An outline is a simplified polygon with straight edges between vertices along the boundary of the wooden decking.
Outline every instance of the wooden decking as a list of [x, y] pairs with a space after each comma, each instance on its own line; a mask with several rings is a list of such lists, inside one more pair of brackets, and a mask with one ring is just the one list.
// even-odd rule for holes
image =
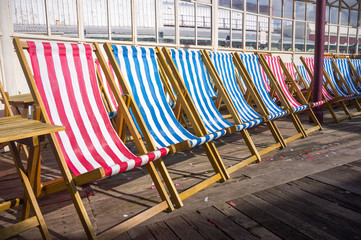
[[361, 239], [361, 160], [334, 168], [248, 195], [198, 210], [161, 221], [137, 227], [117, 237], [117, 239], [259, 239]]
[[[184, 207], [169, 213], [163, 212], [127, 232], [113, 236], [119, 239], [255, 239], [361, 239], [361, 151], [360, 144], [361, 118], [357, 117], [338, 124], [327, 122], [323, 124], [324, 130], [320, 132], [313, 132], [309, 137], [292, 142], [284, 150], [277, 150], [264, 156], [261, 164], [252, 164], [232, 174], [231, 179], [224, 183], [216, 183], [184, 201]], [[145, 168], [138, 168], [79, 188], [83, 201], [97, 234], [101, 233], [140, 212], [150, 208], [161, 201]], [[51, 235], [53, 239], [85, 239], [86, 237], [67, 192], [61, 192], [40, 199], [39, 203]], [[210, 164], [201, 148], [195, 148], [163, 158], [178, 189], [181, 192], [213, 174]], [[0, 201], [22, 196], [22, 188], [9, 153], [0, 153]], [[232, 134], [216, 142], [219, 153], [228, 167], [250, 155], [239, 134]], [[53, 156], [50, 147], [42, 150], [43, 165], [43, 178], [48, 180], [61, 176]], [[257, 148], [261, 149], [273, 144], [273, 137], [264, 125], [250, 131]], [[21, 215], [21, 208], [16, 208], [0, 213], [0, 229], [15, 222]], [[289, 120], [277, 121], [281, 131], [286, 137], [296, 133]], [[40, 239], [40, 234], [36, 228], [22, 234], [14, 239]], [[304, 115], [302, 121], [307, 123], [308, 116]], [[130, 143], [129, 147], [133, 152], [136, 147]], [[330, 121], [329, 115], [325, 114], [326, 121]], [[306, 128], [314, 126], [306, 123]]]

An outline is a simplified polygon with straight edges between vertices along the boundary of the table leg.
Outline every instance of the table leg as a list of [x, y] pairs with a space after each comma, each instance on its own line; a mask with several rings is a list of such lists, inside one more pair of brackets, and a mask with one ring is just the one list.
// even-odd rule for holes
[[[25, 173], [25, 171], [15, 144], [13, 141], [9, 143], [10, 148], [14, 161], [15, 165], [24, 188], [25, 197], [29, 203], [32, 210], [34, 214], [34, 217], [21, 222], [16, 229], [18, 230], [15, 234], [20, 233], [35, 226], [34, 225], [34, 221], [38, 222], [35, 225], [39, 227], [43, 239], [50, 239], [50, 235], [47, 228], [42, 214], [40, 209], [35, 195], [32, 188], [28, 177]], [[15, 232], [7, 232], [10, 234]], [[13, 235], [9, 235], [9, 237], [11, 236]]]

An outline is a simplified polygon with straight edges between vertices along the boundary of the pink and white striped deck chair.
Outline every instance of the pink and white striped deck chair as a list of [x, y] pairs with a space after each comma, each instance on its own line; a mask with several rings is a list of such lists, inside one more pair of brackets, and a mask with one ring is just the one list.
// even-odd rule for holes
[[[307, 103], [303, 95], [293, 79], [291, 77], [285, 66], [281, 67], [282, 61], [279, 57], [260, 54], [260, 62], [265, 71], [269, 78], [271, 83], [275, 89], [276, 93], [282, 104], [285, 108], [290, 110], [291, 113], [298, 113], [308, 111], [309, 114], [313, 121], [317, 126], [306, 131], [306, 134], [316, 130], [322, 130], [322, 128], [312, 109], [316, 104], [312, 103]], [[298, 97], [302, 103], [299, 103], [292, 95], [288, 88], [287, 83], [291, 85], [296, 92]], [[317, 104], [317, 106], [323, 104], [323, 102]], [[284, 75], [286, 75], [286, 79], [285, 80]]]
[[[15, 37], [14, 44], [34, 99], [40, 106], [45, 122], [52, 124], [65, 126], [67, 130], [51, 135], [51, 143], [64, 177], [72, 186], [68, 188], [72, 196], [79, 195], [74, 184], [84, 183], [130, 170], [146, 164], [154, 182], [162, 199], [162, 203], [153, 211], [146, 211], [146, 215], [139, 218], [144, 220], [157, 213], [166, 209], [174, 209], [152, 162], [153, 160], [161, 161], [161, 158], [169, 153], [169, 148], [162, 148], [148, 153], [141, 141], [136, 143], [142, 156], [135, 156], [122, 142], [112, 126], [102, 100], [97, 81], [93, 53], [93, 48], [100, 58], [98, 45], [45, 42], [21, 42]], [[84, 227], [89, 237], [94, 237], [89, 219], [80, 198], [77, 202], [73, 200]], [[133, 124], [130, 114], [125, 106], [125, 102], [121, 98], [118, 104], [127, 121], [128, 127]], [[30, 56], [32, 75], [23, 50], [22, 46], [26, 46]], [[75, 176], [75, 182], [70, 179], [69, 168]]]

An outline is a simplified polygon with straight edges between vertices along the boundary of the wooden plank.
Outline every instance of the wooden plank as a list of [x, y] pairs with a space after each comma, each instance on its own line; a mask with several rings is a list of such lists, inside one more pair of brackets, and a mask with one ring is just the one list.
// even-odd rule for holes
[[204, 240], [202, 239], [206, 239], [198, 232], [187, 222], [180, 216], [176, 216], [176, 217], [165, 220], [166, 225], [181, 239]]
[[361, 160], [357, 161], [356, 161], [349, 163], [351, 165], [361, 167]]
[[306, 198], [307, 202], [311, 202], [321, 207], [322, 208], [326, 208], [329, 212], [339, 216], [346, 219], [350, 220], [349, 222], [350, 226], [357, 227], [361, 229], [361, 214], [357, 212], [355, 212], [347, 208], [340, 206], [329, 201], [318, 197], [312, 194], [305, 192], [293, 185], [288, 184], [284, 184], [279, 186], [278, 187], [300, 198]]
[[35, 217], [29, 218], [27, 219], [18, 223], [14, 224], [11, 226], [6, 228], [0, 229], [0, 239], [6, 239], [13, 236], [17, 235], [30, 229], [35, 227], [39, 226], [39, 223], [37, 217], [33, 216]]
[[247, 230], [233, 221], [227, 216], [213, 207], [209, 207], [198, 211], [201, 215], [208, 219], [206, 220], [216, 225], [216, 227], [220, 229], [230, 237], [233, 239], [236, 239], [241, 237], [243, 239], [256, 239], [255, 237], [250, 234]]
[[276, 235], [255, 221], [233, 207], [231, 205], [235, 205], [235, 203], [231, 202], [230, 205], [225, 203], [213, 206], [216, 208], [235, 222], [246, 229], [255, 236], [262, 239], [273, 240], [278, 240], [282, 239], [280, 238]]
[[295, 185], [299, 188], [305, 191], [317, 196], [328, 200], [340, 205], [357, 212], [361, 213], [361, 199], [359, 195], [327, 184], [307, 177], [308, 178], [304, 178], [288, 183], [291, 185]]
[[182, 215], [183, 218], [189, 223], [194, 226], [194, 227], [201, 235], [207, 239], [231, 239], [220, 230], [209, 222], [208, 222], [206, 218], [203, 217], [199, 214], [195, 212], [192, 213], [186, 215]]
[[272, 216], [288, 225], [293, 228], [309, 237], [309, 238], [330, 240], [332, 239], [336, 240], [337, 238], [334, 237], [319, 229], [304, 221], [303, 221], [289, 213], [281, 209], [276, 206], [265, 201], [253, 195], [250, 195], [243, 198], [244, 200]]
[[243, 213], [249, 217], [253, 219], [268, 229], [275, 234], [285, 239], [312, 239], [294, 229], [287, 224], [275, 218], [267, 213], [256, 207], [250, 204], [242, 198], [238, 198], [240, 199], [232, 200], [236, 205], [235, 208], [236, 208]]
[[175, 233], [162, 221], [160, 222], [158, 222], [147, 225], [147, 227], [152, 234], [154, 235], [157, 240], [177, 240], [179, 239]]
[[309, 202], [304, 198], [299, 198], [286, 192], [281, 189], [275, 187], [270, 189], [257, 193], [255, 195], [293, 215], [306, 222], [318, 228], [323, 229], [329, 234], [341, 239], [350, 238], [357, 236], [353, 229], [346, 224], [340, 223], [343, 219], [328, 212], [324, 209]]
[[130, 237], [130, 239], [135, 240], [143, 240], [147, 239], [148, 240], [155, 240], [154, 236], [152, 234], [146, 226], [136, 226], [128, 231], [127, 233]]

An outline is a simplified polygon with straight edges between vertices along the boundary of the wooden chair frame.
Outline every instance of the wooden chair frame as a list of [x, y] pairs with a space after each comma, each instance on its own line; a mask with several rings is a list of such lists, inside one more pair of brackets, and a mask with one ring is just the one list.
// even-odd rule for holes
[[[351, 119], [352, 115], [344, 102], [344, 97], [339, 95], [329, 76], [324, 68], [323, 69], [323, 75], [326, 79], [326, 83], [323, 85], [326, 90], [328, 86], [332, 89], [332, 90], [334, 94], [334, 98], [332, 101], [328, 101], [326, 102], [326, 106], [328, 109], [333, 118], [335, 123], [339, 123], [341, 121], [345, 119]], [[341, 117], [336, 116], [336, 114], [333, 109], [332, 105], [334, 105], [335, 104], [339, 104], [345, 113], [345, 116]], [[302, 63], [310, 77], [311, 79], [315, 78], [311, 70], [304, 59], [301, 55], [300, 59]], [[308, 88], [307, 92], [306, 99], [309, 99], [311, 96], [313, 88], [313, 80]], [[327, 100], [326, 96], [322, 93], [324, 101], [325, 100]], [[295, 68], [299, 75], [300, 76], [302, 77], [297, 68], [297, 67]]]
[[[269, 115], [270, 113], [262, 99], [254, 84], [252, 79], [248, 72], [246, 67], [242, 61], [238, 53], [233, 53], [232, 55], [234, 63], [236, 67], [242, 78], [247, 86], [247, 88], [250, 92], [251, 96], [257, 107], [257, 108], [261, 113], [261, 115]], [[319, 125], [310, 129], [306, 132], [301, 123], [298, 117], [293, 113], [291, 111], [290, 107], [288, 102], [285, 109], [289, 115], [284, 115], [290, 117], [298, 133], [295, 135], [283, 140], [287, 143], [291, 142], [299, 138], [307, 137], [307, 132], [314, 131], [316, 128], [319, 129]], [[274, 91], [278, 93], [281, 90], [277, 90], [278, 86], [276, 84], [272, 84]], [[285, 101], [285, 97], [281, 94], [278, 95]], [[264, 69], [267, 75], [267, 69]]]
[[[232, 117], [236, 124], [239, 124], [243, 122], [237, 123], [238, 119], [241, 119], [226, 89], [224, 84], [213, 63], [207, 50], [201, 50], [202, 55], [202, 59], [212, 79], [216, 86], [218, 93], [225, 104]], [[267, 116], [263, 114], [262, 118], [266, 123], [274, 138], [277, 143], [263, 150], [259, 151], [260, 156], [272, 151], [277, 148], [283, 148], [287, 146], [276, 124], [270, 122], [274, 122], [273, 120], [269, 120]], [[241, 92], [245, 92], [244, 90]], [[238, 76], [238, 74], [235, 75]]]
[[[172, 195], [172, 199], [175, 203], [176, 207], [180, 207], [183, 205], [181, 201], [186, 199], [209, 186], [217, 181], [223, 182], [230, 178], [228, 173], [226, 170], [222, 160], [213, 142], [208, 142], [202, 145], [202, 146], [216, 174], [179, 194], [177, 202]], [[118, 64], [113, 54], [113, 48], [109, 43], [105, 43], [104, 46], [105, 51], [112, 66], [116, 77], [119, 82], [124, 94], [130, 99], [130, 109], [131, 109], [143, 135], [148, 147], [151, 149], [157, 150], [155, 144], [148, 130], [130, 89], [123, 74], [122, 73]], [[177, 104], [181, 104], [182, 109], [194, 130], [197, 137], [201, 137], [207, 135], [202, 121], [201, 123], [200, 117], [196, 111], [194, 105], [190, 105], [186, 102], [184, 97], [178, 97], [181, 96], [188, 96], [179, 89], [172, 86], [177, 96]], [[189, 141], [184, 142], [181, 142], [173, 146], [173, 152], [177, 152], [191, 147]], [[115, 79], [110, 76], [108, 80], [114, 94], [118, 98], [121, 96], [119, 91], [115, 84]], [[163, 67], [164, 72], [168, 75], [170, 70]], [[161, 50], [156, 47], [156, 52]]]
[[[281, 67], [283, 71], [286, 76], [286, 79], [290, 84], [303, 105], [309, 105], [307, 106], [309, 107], [302, 111], [293, 114], [296, 118], [297, 117], [297, 122], [302, 126], [300, 121], [296, 114], [300, 113], [305, 112], [307, 111], [309, 114], [311, 118], [316, 125], [316, 126], [305, 131], [306, 136], [310, 133], [317, 130], [321, 131], [322, 127], [314, 113], [312, 109], [312, 108], [314, 104], [312, 103], [308, 103], [288, 71], [288, 70], [284, 64], [280, 57], [277, 58], [280, 62]], [[280, 84], [276, 78], [276, 77], [272, 71], [263, 54], [259, 54], [259, 60], [267, 75], [270, 80], [271, 84], [273, 84], [277, 87], [275, 87], [277, 94], [280, 98], [283, 105], [285, 106], [293, 112], [292, 107], [285, 94], [282, 90]]]
[[[38, 192], [37, 197], [43, 196], [63, 190], [67, 189], [69, 193], [81, 221], [86, 234], [89, 239], [96, 239], [97, 237], [94, 232], [93, 227], [88, 216], [76, 187], [95, 180], [100, 179], [105, 177], [105, 173], [102, 167], [78, 176], [72, 176], [60, 149], [60, 146], [54, 134], [50, 134], [49, 141], [55, 154], [56, 160], [61, 171], [63, 177], [43, 184], [38, 186]], [[157, 189], [162, 200], [161, 203], [100, 234], [100, 237], [106, 238], [125, 231], [146, 220], [160, 212], [165, 210], [172, 211], [174, 208], [160, 177], [158, 174], [153, 162], [148, 162], [147, 168]], [[18, 38], [14, 38], [14, 46], [34, 100], [40, 107], [43, 118], [46, 123], [50, 122], [49, 118], [45, 110], [45, 107], [41, 99], [34, 80], [31, 70], [24, 53], [24, 49], [28, 48], [27, 42], [21, 42]], [[127, 97], [116, 97], [118, 105], [117, 125], [119, 133], [119, 128], [123, 126], [124, 120], [133, 137], [140, 154], [145, 154], [148, 152], [128, 110], [126, 102]], [[155, 162], [174, 201], [177, 203], [178, 194], [171, 179], [162, 159], [155, 160]], [[93, 49], [103, 69], [108, 69], [105, 73], [106, 78], [112, 77], [97, 43], [93, 43]], [[174, 152], [175, 148], [170, 147], [170, 153]], [[147, 129], [142, 129], [145, 134]]]

